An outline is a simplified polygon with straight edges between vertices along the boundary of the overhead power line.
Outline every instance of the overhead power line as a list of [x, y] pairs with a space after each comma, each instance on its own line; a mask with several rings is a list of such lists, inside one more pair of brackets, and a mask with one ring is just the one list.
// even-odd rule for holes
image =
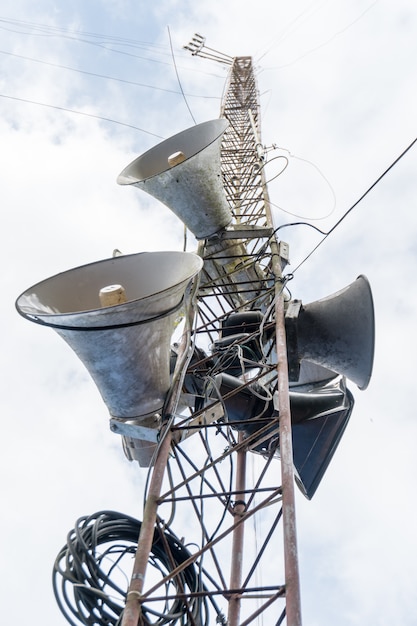
[[163, 139], [163, 137], [159, 135], [133, 125], [102, 116], [94, 114], [49, 104], [12, 96], [4, 94], [0, 94], [0, 97], [12, 100], [45, 107], [54, 109], [75, 114], [93, 118], [112, 123], [128, 127], [153, 136], [158, 138]]
[[292, 274], [296, 272], [312, 255], [336, 229], [344, 220], [358, 205], [376, 186], [388, 173], [408, 152], [417, 142], [417, 136], [403, 151], [384, 171], [370, 186], [359, 198], [342, 216], [324, 236], [323, 238], [298, 265], [293, 271]]
[[[150, 85], [134, 81], [97, 73], [54, 63], [47, 61], [21, 55], [2, 50], [0, 50], [0, 54], [6, 55], [20, 59], [53, 67], [86, 75], [131, 85], [141, 87], [147, 88], [177, 95], [179, 94], [184, 95], [182, 91], [181, 92], [171, 89], [164, 88], [153, 85]], [[187, 97], [193, 97], [198, 98], [220, 100], [220, 97], [216, 96], [203, 96], [192, 94], [186, 94]]]

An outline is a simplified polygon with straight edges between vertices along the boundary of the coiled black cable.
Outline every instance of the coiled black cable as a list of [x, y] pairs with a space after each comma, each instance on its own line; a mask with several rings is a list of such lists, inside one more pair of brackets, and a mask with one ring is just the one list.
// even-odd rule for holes
[[[103, 511], [79, 518], [74, 529], [68, 533], [67, 542], [57, 555], [53, 569], [53, 589], [59, 608], [71, 626], [116, 626], [120, 624], [129, 583], [128, 578], [122, 568], [122, 562], [127, 556], [131, 566], [136, 550], [141, 522], [127, 515], [112, 511]], [[150, 601], [142, 606], [143, 617], [146, 624], [154, 626], [170, 626], [174, 624], [204, 626], [208, 625], [208, 609], [206, 597], [202, 596], [187, 599], [187, 593], [202, 591], [204, 587], [194, 565], [189, 565], [167, 582], [164, 589], [171, 587], [171, 592], [166, 594], [173, 598], [164, 600], [162, 610], [158, 610], [160, 603]], [[189, 558], [190, 554], [172, 532], [156, 527], [154, 535], [149, 563], [157, 569], [161, 578]], [[175, 593], [183, 595], [175, 599]]]

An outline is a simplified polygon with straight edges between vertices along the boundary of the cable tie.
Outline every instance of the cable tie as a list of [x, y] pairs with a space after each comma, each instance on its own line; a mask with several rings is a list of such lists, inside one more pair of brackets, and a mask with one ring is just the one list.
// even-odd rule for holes
[[126, 600], [128, 601], [130, 596], [134, 597], [133, 596], [138, 600], [136, 601], [140, 602], [142, 595], [140, 592], [133, 590], [131, 592], [130, 590], [127, 594]]

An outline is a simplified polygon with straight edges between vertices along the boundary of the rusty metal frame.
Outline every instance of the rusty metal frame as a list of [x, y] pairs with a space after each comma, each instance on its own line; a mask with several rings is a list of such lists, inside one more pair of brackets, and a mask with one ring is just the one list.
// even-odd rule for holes
[[[295, 515], [291, 431], [284, 312], [285, 278], [281, 275], [288, 260], [285, 249], [276, 238], [270, 207], [265, 174], [266, 155], [260, 139], [260, 107], [255, 75], [251, 57], [223, 58], [231, 66], [220, 115], [230, 122], [224, 134], [221, 155], [223, 185], [233, 217], [233, 223], [217, 236], [200, 243], [199, 252], [204, 261], [196, 297], [196, 323], [189, 330], [189, 340], [206, 348], [217, 339], [222, 319], [230, 313], [247, 310], [260, 310], [275, 328], [274, 339], [270, 340], [262, 372], [249, 380], [263, 380], [279, 398], [279, 418], [267, 423], [252, 435], [244, 437], [233, 430], [224, 418], [225, 411], [220, 402], [198, 410], [180, 408], [179, 388], [171, 397], [165, 412], [165, 427], [146, 495], [142, 527], [122, 624], [128, 626], [146, 624], [141, 609], [143, 604], [162, 600], [161, 587], [191, 564], [207, 582], [203, 588], [191, 593], [176, 594], [184, 600], [186, 624], [201, 624], [192, 615], [191, 599], [203, 597], [214, 603], [219, 598], [225, 607], [223, 623], [229, 626], [244, 626], [255, 623], [260, 614], [273, 625], [301, 626], [301, 617]], [[145, 575], [155, 524], [177, 530], [185, 523], [184, 542], [195, 542], [192, 555], [156, 583], [145, 587]], [[275, 449], [257, 460], [258, 465], [263, 464], [256, 477], [248, 477], [247, 463], [251, 448], [271, 435], [271, 423], [279, 436], [281, 480], [275, 480], [279, 473]], [[254, 584], [254, 577], [270, 555], [276, 561], [278, 533], [283, 556], [281, 570], [274, 572], [274, 585]], [[245, 532], [251, 523], [265, 526], [262, 535], [257, 527], [250, 532], [257, 538], [263, 536], [257, 554], [246, 562]], [[188, 372], [209, 370], [208, 358], [190, 366]], [[209, 623], [222, 623], [223, 608], [209, 618]], [[204, 41], [199, 38], [192, 49], [203, 57]], [[215, 529], [209, 527], [217, 515]], [[225, 446], [219, 450], [219, 439]]]

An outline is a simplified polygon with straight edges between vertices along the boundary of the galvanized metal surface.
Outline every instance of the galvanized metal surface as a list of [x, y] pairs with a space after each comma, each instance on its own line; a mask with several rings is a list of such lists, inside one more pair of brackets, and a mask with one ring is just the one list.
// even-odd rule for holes
[[[223, 134], [228, 125], [226, 119], [218, 119], [199, 124], [168, 139], [134, 160], [118, 177], [119, 184], [131, 184], [145, 191], [165, 204], [177, 215], [198, 240], [212, 236], [230, 223], [233, 217], [226, 201], [220, 173], [220, 145]], [[170, 156], [180, 153], [186, 158], [174, 167], [170, 167]]]

